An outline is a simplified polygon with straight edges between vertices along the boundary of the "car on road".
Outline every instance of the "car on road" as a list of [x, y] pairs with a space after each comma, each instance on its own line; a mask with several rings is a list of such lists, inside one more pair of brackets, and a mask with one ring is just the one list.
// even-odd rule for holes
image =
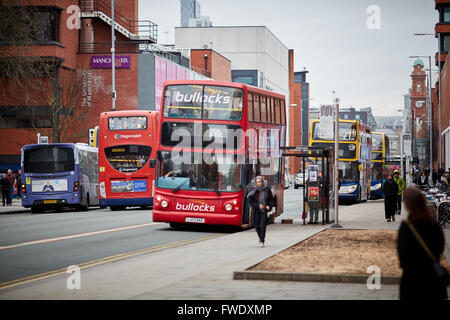
[[292, 184], [292, 180], [288, 173], [287, 172], [286, 170], [285, 175], [285, 181], [284, 188], [287, 189], [288, 189], [291, 184]]
[[[304, 182], [303, 172], [299, 172], [301, 173], [296, 174], [294, 182], [294, 188], [297, 189], [300, 187], [302, 187]], [[305, 182], [308, 176], [308, 172], [306, 170]]]

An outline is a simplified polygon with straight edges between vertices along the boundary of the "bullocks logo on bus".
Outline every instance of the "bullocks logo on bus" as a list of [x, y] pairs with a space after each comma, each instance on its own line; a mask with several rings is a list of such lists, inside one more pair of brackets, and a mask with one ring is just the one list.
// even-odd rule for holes
[[176, 206], [176, 210], [191, 211], [207, 211], [212, 212], [215, 210], [215, 206], [214, 205], [202, 204], [201, 205], [192, 203], [185, 204], [177, 203]]

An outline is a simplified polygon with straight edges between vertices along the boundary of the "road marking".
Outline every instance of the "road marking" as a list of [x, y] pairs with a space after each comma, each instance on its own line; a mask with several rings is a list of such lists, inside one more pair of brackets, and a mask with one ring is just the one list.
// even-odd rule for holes
[[[115, 261], [121, 260], [143, 254], [156, 252], [162, 250], [190, 244], [223, 236], [222, 234], [215, 234], [217, 235], [208, 236], [200, 238], [184, 240], [179, 241], [161, 245], [149, 248], [132, 251], [94, 260], [88, 261], [77, 265], [81, 270]], [[33, 275], [10, 281], [6, 282], [0, 283], [0, 290], [10, 288], [40, 280], [48, 279], [60, 275], [66, 274], [67, 268], [58, 269], [35, 275]]]
[[128, 230], [145, 227], [161, 224], [160, 222], [153, 222], [149, 223], [137, 225], [122, 227], [115, 228], [97, 231], [90, 232], [71, 235], [59, 237], [45, 239], [30, 241], [12, 245], [4, 246], [0, 246], [0, 250], [4, 250], [16, 248], [30, 245], [47, 243], [59, 241], [91, 236], [103, 234], [120, 231]]
[[299, 202], [289, 203], [284, 206], [287, 206], [299, 204], [302, 204], [304, 202], [300, 201]]

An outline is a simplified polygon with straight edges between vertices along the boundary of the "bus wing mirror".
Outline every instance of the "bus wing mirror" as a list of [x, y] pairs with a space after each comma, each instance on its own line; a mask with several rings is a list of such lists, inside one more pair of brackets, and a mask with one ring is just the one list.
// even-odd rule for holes
[[150, 159], [150, 164], [149, 162], [150, 168], [155, 168], [156, 162], [156, 160], [154, 159]]

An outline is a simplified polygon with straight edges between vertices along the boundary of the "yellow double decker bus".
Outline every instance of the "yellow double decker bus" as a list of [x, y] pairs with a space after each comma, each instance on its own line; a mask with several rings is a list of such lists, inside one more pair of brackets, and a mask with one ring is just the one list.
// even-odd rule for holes
[[385, 178], [384, 170], [386, 161], [389, 157], [389, 139], [387, 135], [383, 133], [377, 132], [372, 132], [372, 141], [371, 160], [372, 164], [371, 177], [371, 189], [370, 196], [374, 199], [382, 197], [382, 184]]
[[[339, 149], [338, 158], [339, 186], [339, 200], [350, 200], [358, 202], [367, 201], [370, 196], [371, 157], [372, 136], [370, 127], [357, 120], [345, 120], [339, 119]], [[311, 126], [309, 141], [309, 146], [326, 147], [334, 148], [334, 141], [321, 136], [319, 120], [313, 120]]]

